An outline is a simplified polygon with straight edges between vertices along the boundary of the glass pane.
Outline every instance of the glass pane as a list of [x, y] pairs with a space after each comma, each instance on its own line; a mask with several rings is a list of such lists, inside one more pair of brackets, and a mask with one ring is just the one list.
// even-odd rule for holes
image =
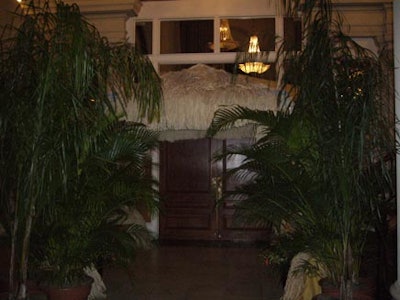
[[161, 54], [182, 53], [206, 53], [212, 51], [210, 47], [213, 40], [213, 20], [190, 20], [185, 21], [161, 21], [161, 48], [160, 50]]
[[[241, 185], [249, 181], [251, 175], [250, 171], [246, 174], [250, 177], [244, 178], [239, 178], [236, 176], [231, 176], [226, 178], [225, 187], [226, 191], [233, 191]], [[231, 155], [225, 159], [225, 166], [226, 172], [236, 168], [240, 167], [244, 162], [247, 156], [236, 154]], [[226, 141], [226, 147], [228, 148], [233, 146], [236, 147], [240, 145], [248, 146], [252, 143], [252, 139], [230, 139]]]
[[144, 54], [152, 54], [152, 22], [136, 22], [135, 33], [135, 44], [138, 49]]
[[288, 18], [284, 18], [284, 42], [285, 40], [284, 49], [287, 50], [301, 51], [302, 33], [302, 28], [301, 21], [300, 19]]
[[230, 29], [233, 40], [237, 42], [241, 51], [248, 51], [250, 37], [254, 35], [258, 37], [259, 45], [261, 51], [275, 51], [275, 18], [260, 18], [258, 19], [228, 19]]

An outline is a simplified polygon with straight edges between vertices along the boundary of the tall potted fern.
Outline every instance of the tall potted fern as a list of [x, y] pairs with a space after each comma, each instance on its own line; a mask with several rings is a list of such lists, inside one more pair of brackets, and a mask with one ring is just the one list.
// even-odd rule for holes
[[[281, 51], [279, 55], [285, 66], [280, 100], [291, 103], [281, 112], [257, 111], [243, 107], [222, 108], [216, 112], [208, 133], [213, 135], [220, 130], [233, 126], [239, 120], [246, 120], [255, 124], [262, 136], [250, 147], [232, 149], [221, 156], [241, 153], [246, 158], [243, 164], [232, 171], [232, 176], [249, 176], [250, 180], [234, 192], [247, 198], [238, 205], [237, 215], [247, 221], [273, 223], [278, 232], [284, 223], [289, 223], [291, 230], [284, 235], [291, 241], [284, 245], [295, 247], [294, 251], [307, 252], [316, 260], [318, 267], [305, 263], [303, 267], [308, 270], [321, 271], [340, 288], [340, 299], [352, 299], [352, 292], [359, 280], [360, 265], [368, 232], [377, 224], [385, 220], [380, 210], [389, 202], [388, 195], [393, 195], [392, 166], [389, 161], [396, 149], [394, 142], [393, 121], [389, 119], [384, 106], [388, 103], [386, 97], [390, 92], [390, 86], [383, 75], [382, 61], [372, 53], [356, 44], [352, 39], [342, 33], [340, 19], [335, 17], [330, 0], [307, 1], [300, 6], [300, 1], [284, 1], [288, 12], [297, 12], [301, 7], [304, 30], [304, 48], [299, 52]], [[292, 98], [288, 98], [287, 89], [293, 89]]]
[[161, 100], [160, 81], [150, 61], [127, 43], [111, 44], [82, 16], [77, 5], [67, 5], [60, 1], [40, 0], [27, 2], [16, 10], [16, 22], [5, 26], [0, 45], [1, 60], [0, 67], [0, 133], [1, 191], [2, 223], [8, 230], [11, 242], [10, 298], [26, 299], [26, 285], [31, 234], [37, 220], [42, 217], [43, 209], [52, 203], [58, 197], [67, 202], [71, 192], [68, 185], [71, 178], [81, 172], [79, 167], [89, 149], [95, 147], [103, 125], [111, 120], [118, 120], [124, 113], [124, 106], [131, 100], [137, 103], [138, 115], [151, 121], [157, 119]]

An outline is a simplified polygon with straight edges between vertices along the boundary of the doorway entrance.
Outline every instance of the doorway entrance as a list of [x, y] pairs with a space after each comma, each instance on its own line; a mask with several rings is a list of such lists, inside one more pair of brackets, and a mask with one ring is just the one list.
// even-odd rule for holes
[[240, 157], [231, 157], [223, 161], [213, 161], [213, 154], [224, 149], [231, 144], [248, 143], [248, 140], [231, 140], [198, 139], [173, 142], [163, 142], [160, 146], [160, 191], [163, 201], [163, 205], [160, 214], [160, 240], [235, 241], [251, 242], [268, 240], [268, 229], [236, 223], [234, 219], [235, 205], [236, 200], [228, 199], [222, 202], [218, 200], [222, 193], [232, 191], [238, 183], [231, 179], [223, 182], [224, 175], [227, 170], [236, 166], [240, 163]]

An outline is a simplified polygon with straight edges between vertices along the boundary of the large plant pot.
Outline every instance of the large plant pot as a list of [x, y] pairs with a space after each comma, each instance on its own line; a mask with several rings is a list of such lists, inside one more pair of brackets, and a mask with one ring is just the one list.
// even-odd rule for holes
[[[376, 288], [375, 282], [372, 279], [368, 278], [359, 278], [359, 284], [353, 287], [353, 300], [375, 300]], [[319, 283], [321, 287], [321, 295], [339, 299], [340, 297], [340, 288], [325, 279], [321, 279]]]
[[85, 285], [67, 288], [49, 287], [44, 288], [45, 291], [48, 297], [48, 300], [87, 300], [88, 296], [90, 293], [91, 288], [91, 284], [85, 284]]

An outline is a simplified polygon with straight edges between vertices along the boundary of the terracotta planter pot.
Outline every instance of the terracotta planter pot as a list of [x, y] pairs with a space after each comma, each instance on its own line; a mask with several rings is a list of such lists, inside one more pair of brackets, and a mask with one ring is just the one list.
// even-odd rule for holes
[[[376, 288], [375, 282], [372, 279], [368, 278], [359, 278], [359, 284], [353, 287], [353, 300], [375, 300]], [[321, 294], [326, 296], [330, 296], [330, 297], [340, 299], [340, 288], [334, 285], [325, 279], [321, 279], [320, 282], [321, 290]]]
[[90, 293], [91, 288], [91, 284], [88, 284], [80, 286], [67, 288], [48, 287], [44, 288], [45, 291], [48, 297], [48, 300], [87, 300], [87, 298]]

